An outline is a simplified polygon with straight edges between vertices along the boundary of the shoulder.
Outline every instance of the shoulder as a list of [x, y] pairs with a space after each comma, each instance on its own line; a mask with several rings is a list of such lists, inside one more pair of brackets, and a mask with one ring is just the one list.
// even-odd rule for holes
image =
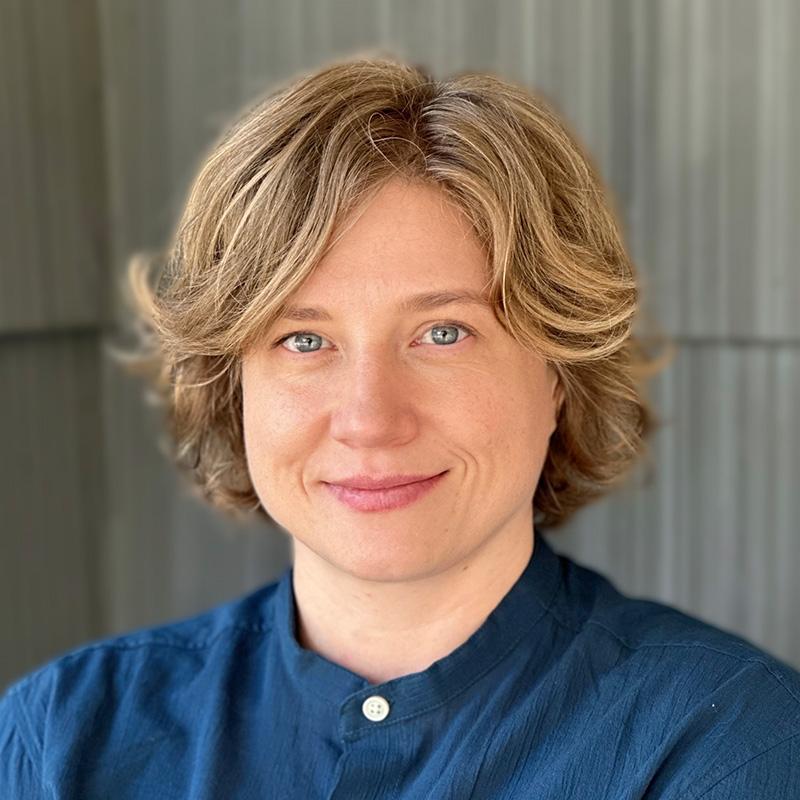
[[561, 555], [564, 590], [550, 610], [560, 624], [571, 629], [576, 638], [608, 644], [611, 651], [617, 652], [617, 665], [656, 662], [660, 667], [654, 674], [665, 674], [669, 681], [682, 674], [686, 687], [697, 686], [701, 692], [720, 687], [732, 679], [753, 681], [753, 689], [773, 693], [793, 714], [800, 710], [800, 671], [745, 637], [664, 602], [623, 593], [608, 577]]
[[21, 696], [26, 700], [43, 699], [59, 685], [79, 695], [95, 692], [99, 681], [103, 684], [128, 681], [145, 665], [149, 675], [164, 678], [159, 669], [181, 672], [183, 663], [190, 670], [202, 669], [206, 665], [205, 658], [217, 649], [227, 649], [233, 640], [262, 640], [272, 627], [271, 602], [278, 584], [272, 583], [234, 600], [193, 616], [89, 642], [62, 654], [27, 674], [9, 687], [6, 694]]
[[800, 671], [745, 637], [664, 602], [625, 594], [604, 577], [594, 598], [593, 608], [582, 623], [591, 636], [613, 640], [621, 650], [620, 663], [639, 661], [659, 667], [653, 673], [674, 687], [675, 680], [680, 678], [687, 694], [695, 690], [700, 694], [723, 689], [728, 686], [748, 689], [748, 697], [758, 696], [763, 701], [773, 697], [775, 705], [783, 709], [787, 720], [796, 725], [800, 720]]
[[[800, 763], [796, 758], [800, 741], [800, 671], [746, 638], [660, 601], [627, 595], [601, 574], [562, 556], [562, 572], [565, 584], [564, 600], [552, 610], [562, 625], [571, 628], [576, 643], [585, 652], [592, 652], [593, 669], [601, 675], [606, 668], [609, 684], [626, 688], [629, 719], [641, 728], [649, 745], [659, 750], [659, 781], [670, 774], [689, 781], [681, 797], [701, 797], [705, 791], [724, 791], [727, 779], [756, 784], [756, 772], [772, 768], [775, 782], [784, 781], [800, 794]], [[729, 797], [710, 793], [708, 797]], [[768, 792], [757, 796], [773, 797]]]
[[72, 753], [85, 752], [107, 744], [119, 735], [147, 738], [151, 723], [171, 716], [171, 724], [183, 724], [220, 681], [229, 680], [231, 673], [246, 667], [248, 653], [256, 657], [269, 643], [272, 626], [271, 603], [278, 583], [272, 583], [237, 599], [191, 617], [86, 643], [35, 669], [8, 687], [0, 700], [0, 745], [25, 755], [0, 769], [0, 788], [5, 789], [24, 778], [18, 772], [23, 769], [47, 782], [50, 762], [69, 763]]

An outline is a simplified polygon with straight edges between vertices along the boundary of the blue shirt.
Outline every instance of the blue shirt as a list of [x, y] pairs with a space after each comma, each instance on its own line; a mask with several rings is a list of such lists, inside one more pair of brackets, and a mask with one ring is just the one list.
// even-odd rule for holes
[[0, 703], [0, 797], [132, 800], [274, 798], [357, 800], [427, 800], [653, 798], [689, 800], [800, 798], [800, 673], [749, 642], [661, 603], [625, 596], [605, 577], [554, 551], [538, 530], [533, 554], [523, 574], [467, 642], [423, 671], [376, 684], [298, 645], [291, 567], [274, 583], [192, 618], [85, 645], [51, 662], [12, 685]]

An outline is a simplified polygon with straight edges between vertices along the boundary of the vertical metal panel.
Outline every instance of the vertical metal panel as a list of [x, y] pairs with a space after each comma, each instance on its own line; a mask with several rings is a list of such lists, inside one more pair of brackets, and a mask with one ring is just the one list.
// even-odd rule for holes
[[100, 118], [100, 86], [95, 19], [90, 3], [80, 2], [69, 6], [38, 1], [9, 0], [0, 6], [0, 69], [3, 90], [0, 94], [0, 210], [0, 334], [94, 324], [101, 316], [102, 262], [107, 226], [104, 210], [104, 165]]
[[172, 546], [171, 509], [175, 501], [175, 477], [159, 451], [157, 441], [161, 434], [158, 416], [145, 403], [140, 385], [121, 373], [119, 367], [104, 357], [100, 365], [103, 390], [101, 395], [104, 426], [103, 450], [107, 473], [107, 514], [102, 563], [102, 579], [105, 592], [105, 622], [109, 632], [138, 627], [171, 614]]
[[[115, 338], [119, 321], [125, 318], [121, 280], [127, 256], [135, 250], [163, 245], [168, 235], [178, 195], [176, 187], [169, 185], [176, 148], [165, 134], [173, 119], [167, 90], [170, 58], [166, 14], [167, 4], [98, 3], [105, 114], [104, 128], [109, 178], [109, 200], [112, 222], [108, 267], [110, 287], [109, 325], [104, 336], [104, 345]], [[171, 575], [170, 516], [174, 478], [158, 451], [156, 440], [160, 432], [156, 415], [145, 403], [141, 385], [122, 373], [119, 367], [105, 355], [100, 366], [103, 386], [104, 452], [108, 473], [108, 514], [102, 573], [106, 592], [106, 616], [108, 631], [138, 627], [170, 614]]]
[[243, 98], [253, 98], [261, 96], [272, 81], [291, 75], [302, 69], [305, 63], [303, 44], [304, 30], [304, 6], [301, 2], [268, 4], [255, 0], [248, 0], [243, 4], [239, 23], [240, 27], [241, 71], [239, 75]]
[[91, 333], [68, 336], [7, 338], [0, 345], [0, 425], [3, 445], [0, 460], [0, 572], [0, 686], [24, 671], [74, 644], [99, 634], [101, 602], [94, 579], [103, 507], [103, 480], [99, 417], [100, 395], [97, 368], [97, 336]]
[[98, 355], [99, 328], [103, 317], [103, 273], [108, 222], [104, 205], [105, 165], [101, 125], [99, 58], [94, 4], [82, 1], [65, 6], [12, 0], [0, 5], [0, 240], [0, 488], [0, 685], [73, 645], [100, 634], [103, 628], [98, 566], [104, 512]]

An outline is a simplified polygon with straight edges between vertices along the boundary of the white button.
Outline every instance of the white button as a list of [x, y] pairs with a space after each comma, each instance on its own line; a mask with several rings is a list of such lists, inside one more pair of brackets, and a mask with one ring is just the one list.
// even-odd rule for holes
[[388, 716], [390, 708], [389, 704], [385, 698], [376, 695], [367, 698], [362, 705], [362, 711], [365, 717], [373, 721], [380, 721], [384, 719]]

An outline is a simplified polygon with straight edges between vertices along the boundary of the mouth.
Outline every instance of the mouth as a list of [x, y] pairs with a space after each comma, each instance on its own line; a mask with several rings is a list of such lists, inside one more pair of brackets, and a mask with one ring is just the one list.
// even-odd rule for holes
[[[427, 477], [403, 476], [407, 482], [374, 488], [362, 488], [333, 483], [324, 483], [328, 491], [338, 500], [351, 509], [365, 512], [386, 511], [408, 506], [425, 496], [440, 483], [449, 470]], [[398, 480], [396, 476], [372, 481], [373, 485]], [[357, 479], [359, 483], [370, 483], [361, 477]]]
[[365, 474], [354, 475], [348, 478], [324, 482], [329, 484], [357, 490], [379, 490], [388, 489], [420, 482], [436, 477], [443, 473], [427, 474], [389, 475], [381, 476]]

